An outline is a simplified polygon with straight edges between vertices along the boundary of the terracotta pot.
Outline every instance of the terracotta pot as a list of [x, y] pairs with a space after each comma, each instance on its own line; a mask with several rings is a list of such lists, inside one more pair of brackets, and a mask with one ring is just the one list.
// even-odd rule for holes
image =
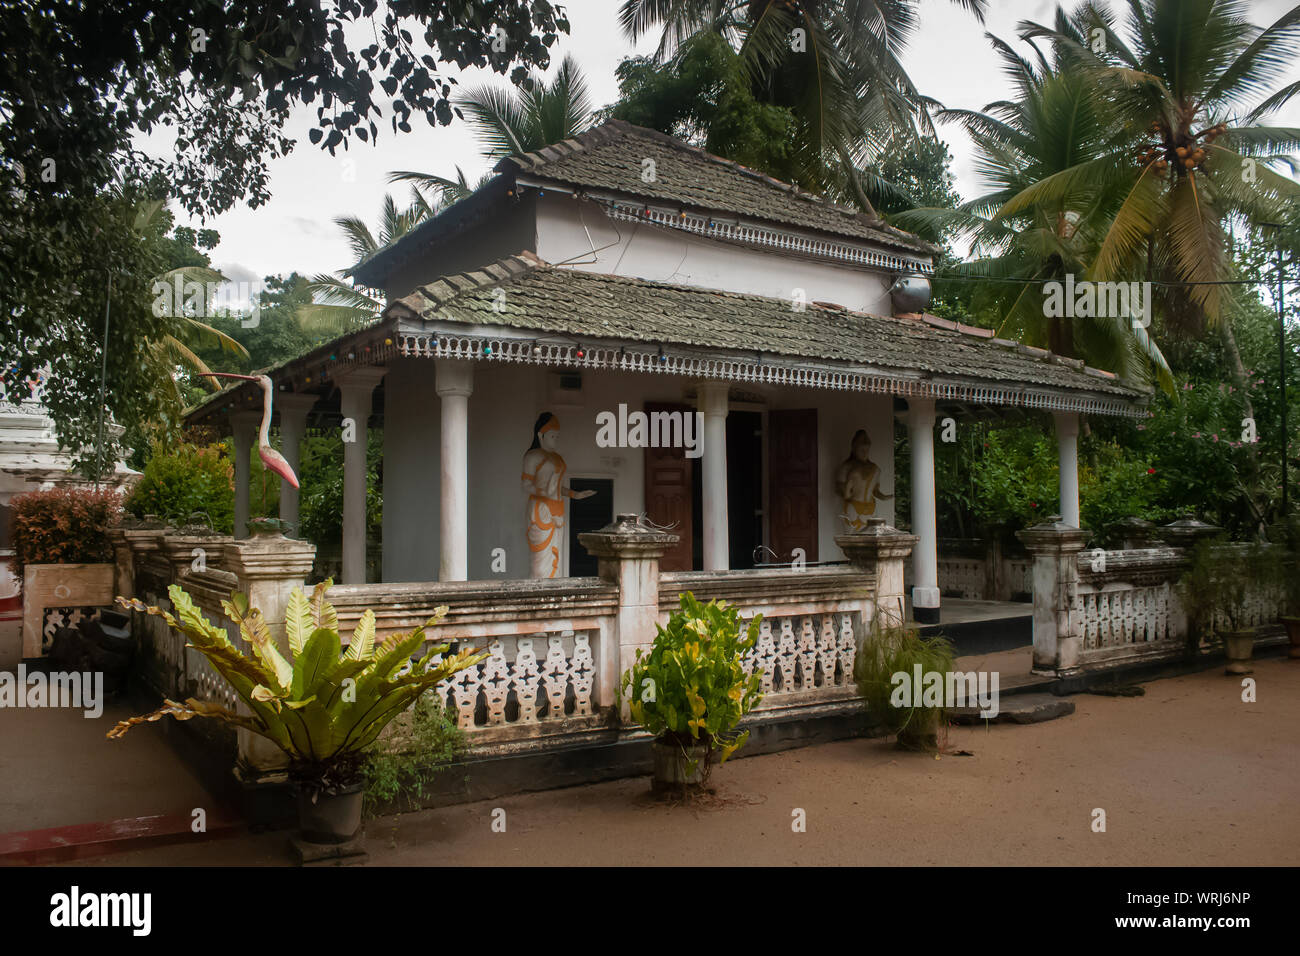
[[304, 840], [321, 844], [338, 844], [347, 842], [354, 838], [360, 828], [364, 796], [363, 786], [359, 783], [334, 794], [320, 792], [313, 803], [310, 791], [301, 787], [297, 788], [300, 833]]
[[1253, 673], [1253, 669], [1249, 666], [1252, 658], [1255, 635], [1254, 629], [1229, 632], [1223, 636], [1223, 642], [1227, 664], [1225, 668], [1225, 673], [1231, 675], [1241, 675]]
[[652, 789], [655, 793], [699, 789], [705, 782], [705, 772], [708, 747], [702, 744], [683, 746], [671, 739], [656, 738], [652, 744], [654, 767], [652, 782]]
[[1300, 617], [1294, 616], [1283, 616], [1279, 619], [1284, 624], [1290, 645], [1287, 656], [1291, 659], [1300, 659]]

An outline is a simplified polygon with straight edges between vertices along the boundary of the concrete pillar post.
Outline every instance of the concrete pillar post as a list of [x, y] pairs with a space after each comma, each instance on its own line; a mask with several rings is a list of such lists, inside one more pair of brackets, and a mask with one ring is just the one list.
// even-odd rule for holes
[[247, 538], [250, 513], [250, 480], [251, 476], [250, 461], [251, 450], [256, 439], [262, 415], [261, 411], [246, 410], [232, 413], [231, 420], [234, 448], [234, 481], [233, 534], [236, 539]]
[[598, 561], [598, 574], [603, 579], [619, 586], [619, 603], [616, 633], [601, 635], [597, 700], [602, 709], [614, 706], [616, 698], [615, 692], [623, 673], [632, 667], [637, 649], [649, 647], [656, 635], [659, 610], [659, 562], [665, 552], [680, 540], [678, 535], [654, 530], [639, 523], [637, 514], [619, 514], [613, 523], [597, 531], [579, 534], [579, 541]]
[[[313, 565], [315, 545], [278, 535], [257, 535], [245, 540], [229, 542], [224, 547], [225, 567], [238, 578], [238, 589], [249, 597], [249, 606], [260, 610], [281, 653], [291, 659], [285, 629], [287, 602], [294, 588], [302, 587]], [[237, 733], [238, 751], [236, 773], [246, 783], [258, 783], [283, 773], [288, 761], [281, 750], [268, 740], [240, 728]], [[245, 705], [240, 700], [238, 711], [246, 714]]]
[[1079, 577], [1077, 559], [1091, 532], [1066, 524], [1060, 515], [1052, 515], [1044, 522], [1019, 531], [1017, 535], [1033, 557], [1033, 672], [1061, 677], [1078, 674], [1083, 632], [1083, 613], [1078, 591]]
[[[300, 480], [301, 445], [305, 432], [308, 413], [318, 400], [317, 396], [307, 393], [280, 392], [275, 395], [274, 404], [279, 413], [281, 453]], [[300, 537], [299, 527], [300, 513], [300, 489], [292, 487], [287, 481], [282, 480], [280, 491], [279, 518], [289, 526], [293, 537]]]
[[918, 540], [917, 536], [904, 533], [889, 525], [881, 518], [866, 518], [866, 527], [861, 530], [836, 535], [834, 540], [854, 568], [870, 578], [871, 607], [863, 610], [863, 628], [870, 628], [871, 618], [877, 618], [881, 627], [886, 628], [902, 624], [906, 616], [906, 609], [903, 579], [904, 562], [911, 553]]
[[1058, 445], [1059, 475], [1059, 490], [1062, 521], [1067, 525], [1078, 528], [1080, 524], [1077, 445], [1079, 430], [1079, 417], [1077, 413], [1069, 412], [1054, 412]]
[[362, 584], [366, 583], [367, 491], [367, 456], [368, 440], [367, 423], [371, 412], [373, 391], [388, 369], [381, 367], [368, 366], [354, 369], [335, 378], [341, 392], [341, 412], [345, 429], [344, 454], [344, 492], [342, 558], [342, 584]]
[[914, 620], [923, 624], [939, 623], [940, 603], [937, 569], [937, 527], [934, 470], [934, 444], [935, 402], [929, 398], [909, 398], [907, 417], [911, 455], [911, 486], [912, 530], [918, 539], [913, 554], [913, 580], [912, 599]]
[[728, 385], [724, 382], [701, 382], [698, 387], [697, 408], [704, 414], [702, 472], [703, 570], [724, 571], [729, 569], [729, 552], [726, 419], [728, 408]]
[[439, 521], [440, 560], [439, 581], [464, 581], [468, 579], [468, 402], [473, 390], [473, 366], [469, 361], [439, 360], [436, 364], [436, 389], [441, 404], [440, 457], [441, 475]]

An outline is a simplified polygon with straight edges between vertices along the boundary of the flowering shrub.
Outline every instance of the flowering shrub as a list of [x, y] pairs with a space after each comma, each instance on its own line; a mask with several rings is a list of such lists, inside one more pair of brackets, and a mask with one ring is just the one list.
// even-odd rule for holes
[[199, 447], [189, 443], [167, 448], [156, 446], [126, 506], [127, 510], [138, 516], [149, 514], [158, 515], [172, 524], [184, 524], [196, 511], [206, 514], [216, 531], [229, 534], [233, 526], [233, 466], [229, 459], [222, 456], [220, 446]]
[[56, 488], [52, 490], [32, 492], [16, 497], [11, 502], [15, 559], [20, 572], [28, 564], [104, 563], [112, 560], [112, 550], [107, 531], [121, 520], [121, 495], [113, 490]]

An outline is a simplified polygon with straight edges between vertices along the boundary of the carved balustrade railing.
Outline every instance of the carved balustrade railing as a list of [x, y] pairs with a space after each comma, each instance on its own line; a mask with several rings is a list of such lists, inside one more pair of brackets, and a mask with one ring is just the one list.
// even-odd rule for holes
[[378, 637], [410, 630], [428, 620], [440, 605], [449, 608], [442, 622], [428, 630], [428, 645], [448, 643], [453, 651], [473, 647], [489, 652], [486, 660], [437, 686], [436, 692], [459, 726], [477, 742], [577, 731], [601, 726], [613, 704], [618, 656], [614, 623], [619, 589], [596, 578], [571, 578], [551, 581], [525, 581], [350, 585], [331, 588], [329, 598], [336, 608], [345, 644], [366, 608], [375, 612]]
[[679, 605], [679, 595], [688, 590], [703, 602], [716, 598], [737, 606], [744, 621], [762, 614], [757, 644], [744, 663], [749, 673], [760, 672], [764, 698], [758, 709], [770, 709], [787, 705], [847, 699], [856, 696], [853, 665], [872, 618], [874, 597], [871, 583], [859, 570], [833, 566], [801, 570], [762, 570], [727, 572], [672, 572], [660, 576], [660, 617], [663, 622]]

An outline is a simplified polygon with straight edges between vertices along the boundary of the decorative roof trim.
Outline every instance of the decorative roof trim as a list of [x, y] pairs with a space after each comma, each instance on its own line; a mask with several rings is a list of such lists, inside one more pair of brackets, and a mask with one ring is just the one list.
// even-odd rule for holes
[[967, 381], [940, 381], [905, 372], [836, 365], [826, 362], [812, 364], [758, 356], [751, 358], [725, 353], [702, 354], [677, 347], [648, 352], [643, 346], [594, 341], [591, 345], [565, 341], [553, 333], [540, 332], [533, 336], [475, 332], [458, 333], [399, 329], [395, 351], [403, 357], [484, 361], [678, 375], [695, 378], [903, 396], [1045, 410], [1127, 417], [1146, 417], [1147, 412], [1126, 400], [1040, 388]]
[[720, 222], [718, 218], [685, 212], [675, 215], [669, 211], [648, 206], [616, 201], [594, 200], [606, 208], [608, 215], [615, 220], [641, 223], [648, 222], [665, 227], [706, 237], [807, 255], [814, 257], [897, 271], [914, 271], [928, 274], [934, 271], [930, 260], [912, 259], [859, 247], [849, 242], [814, 239], [775, 228]]

